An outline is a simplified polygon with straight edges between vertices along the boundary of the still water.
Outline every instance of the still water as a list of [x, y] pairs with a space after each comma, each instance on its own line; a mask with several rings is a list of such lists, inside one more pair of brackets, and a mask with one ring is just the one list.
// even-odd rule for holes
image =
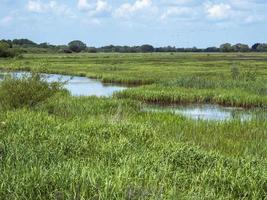
[[[105, 84], [98, 80], [85, 77], [73, 76], [66, 75], [50, 74], [42, 74], [47, 81], [50, 82], [60, 81], [61, 82], [65, 82], [67, 83], [63, 86], [74, 96], [96, 96], [101, 97], [99, 96], [110, 97], [115, 92], [124, 90], [127, 87], [124, 87], [112, 84]], [[29, 73], [25, 72], [13, 72], [11, 73], [0, 73], [0, 79], [3, 79], [5, 75], [10, 75], [16, 77], [20, 77], [29, 75]]]
[[144, 107], [144, 111], [149, 112], [170, 112], [174, 114], [181, 115], [196, 120], [203, 120], [224, 121], [229, 120], [238, 119], [242, 121], [247, 121], [252, 119], [253, 118], [263, 119], [267, 119], [267, 112], [266, 110], [258, 109], [246, 109], [231, 107], [225, 107], [217, 105], [208, 104], [204, 104], [198, 105], [178, 105], [168, 106], [152, 105], [148, 105]]

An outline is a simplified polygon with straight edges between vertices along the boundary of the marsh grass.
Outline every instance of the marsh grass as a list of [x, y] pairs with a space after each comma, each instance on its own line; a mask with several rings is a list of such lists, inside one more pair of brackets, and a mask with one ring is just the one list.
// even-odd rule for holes
[[171, 104], [176, 103], [180, 104], [193, 103], [213, 103], [222, 105], [227, 106], [232, 106], [248, 108], [251, 107], [267, 107], [267, 85], [265, 81], [261, 79], [257, 80], [240, 79], [234, 80], [229, 79], [223, 80], [194, 76], [186, 76], [168, 82], [164, 81], [157, 84], [135, 88], [130, 89], [116, 93], [114, 96], [120, 98], [130, 98], [141, 101], [151, 103]]
[[63, 84], [59, 82], [48, 83], [45, 78], [41, 75], [37, 73], [33, 73], [29, 74], [25, 74], [20, 77], [10, 76], [6, 76], [3, 81], [0, 82], [0, 107], [3, 109], [15, 109], [23, 107], [32, 107], [36, 105], [41, 102], [42, 102], [58, 93], [68, 93], [63, 88]]
[[[53, 101], [45, 102], [32, 110], [26, 109], [5, 112], [0, 115], [1, 126], [0, 133], [1, 140], [0, 147], [1, 156], [0, 195], [2, 199], [134, 199], [192, 199], [196, 198], [205, 199], [263, 199], [267, 196], [266, 185], [266, 126], [266, 121], [253, 121], [249, 123], [243, 123], [236, 121], [227, 123], [205, 122], [197, 122], [167, 113], [142, 113], [137, 102], [106, 98], [84, 97], [54, 97]], [[113, 121], [114, 117], [120, 120]]]
[[[1, 96], [11, 109], [1, 110], [0, 116], [0, 199], [49, 199], [53, 200], [70, 199], [214, 199], [267, 199], [267, 161], [267, 122], [263, 119], [253, 119], [249, 121], [236, 120], [225, 122], [194, 120], [170, 113], [151, 113], [143, 112], [139, 101], [166, 102], [214, 102], [226, 105], [238, 105], [243, 107], [256, 106], [261, 108], [266, 106], [266, 54], [245, 54], [241, 56], [236, 54], [177, 54], [110, 54], [46, 55], [26, 55], [20, 60], [0, 59], [0, 66], [11, 70], [24, 69], [55, 73], [101, 77], [104, 81], [139, 82], [149, 82], [154, 84], [137, 88], [133, 88], [116, 94], [116, 98], [74, 97], [67, 95], [61, 95], [61, 87], [51, 85], [38, 78], [6, 80], [1, 94], [7, 94]], [[257, 66], [256, 81], [249, 78], [241, 80], [240, 73], [233, 81], [229, 67], [234, 61], [242, 73]], [[104, 71], [107, 65], [108, 71]]]

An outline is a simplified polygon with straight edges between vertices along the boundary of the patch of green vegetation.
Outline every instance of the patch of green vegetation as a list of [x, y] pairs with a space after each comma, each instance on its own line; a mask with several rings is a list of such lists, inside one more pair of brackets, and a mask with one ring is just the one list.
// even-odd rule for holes
[[247, 107], [267, 107], [267, 85], [264, 80], [245, 80], [241, 79], [235, 80], [217, 80], [209, 78], [198, 77], [194, 76], [181, 77], [182, 78], [167, 82], [164, 82], [147, 86], [139, 87], [126, 90], [116, 93], [115, 96], [119, 98], [129, 98], [149, 103], [172, 104], [176, 103], [180, 104], [197, 103], [210, 103], [223, 105], [228, 106]]
[[44, 101], [60, 92], [63, 93], [63, 90], [66, 94], [68, 92], [63, 89], [63, 84], [57, 82], [49, 83], [40, 74], [32, 73], [34, 74], [26, 75], [20, 77], [6, 76], [0, 84], [0, 109], [15, 109], [25, 107], [32, 107]]
[[137, 103], [131, 101], [103, 98], [87, 97], [56, 97], [52, 100], [36, 107], [32, 110], [26, 109], [2, 113], [0, 118], [1, 156], [0, 197], [4, 199], [13, 199], [17, 198], [26, 199], [90, 199], [94, 198], [103, 199], [173, 199], [177, 198], [186, 199], [198, 198], [203, 199], [263, 199], [267, 196], [266, 185], [266, 157], [267, 153], [266, 144], [266, 121], [253, 121], [245, 123], [238, 121], [224, 123], [208, 122], [197, 122], [167, 113], [157, 113], [151, 114], [141, 112]]
[[117, 98], [73, 97], [61, 94], [62, 88], [56, 83], [52, 84], [46, 83], [39, 77], [33, 76], [16, 80], [7, 80], [0, 84], [0, 96], [12, 109], [0, 110], [0, 199], [206, 199], [265, 199], [267, 195], [267, 120], [254, 118], [249, 121], [236, 120], [223, 122], [194, 120], [170, 113], [150, 113], [142, 110], [140, 101], [171, 103], [207, 102], [246, 107], [255, 106], [262, 108], [266, 106], [267, 54], [173, 54], [95, 54], [59, 55], [55, 54], [31, 55], [27, 54], [18, 59], [0, 59], [0, 68], [7, 70], [21, 70], [79, 75], [98, 78], [106, 82], [117, 82], [127, 84], [151, 84], [144, 86], [132, 88], [116, 94]]

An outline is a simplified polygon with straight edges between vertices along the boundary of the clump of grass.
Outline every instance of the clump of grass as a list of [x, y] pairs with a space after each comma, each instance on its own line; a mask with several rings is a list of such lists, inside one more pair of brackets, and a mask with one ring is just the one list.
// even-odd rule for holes
[[52, 83], [47, 82], [45, 78], [41, 75], [37, 73], [32, 73], [29, 75], [24, 75], [20, 77], [9, 76], [4, 79], [0, 84], [0, 108], [5, 109], [15, 109], [23, 107], [32, 107], [42, 102], [58, 93], [62, 92], [66, 93], [67, 91], [63, 89], [63, 83], [55, 82], [50, 82]]

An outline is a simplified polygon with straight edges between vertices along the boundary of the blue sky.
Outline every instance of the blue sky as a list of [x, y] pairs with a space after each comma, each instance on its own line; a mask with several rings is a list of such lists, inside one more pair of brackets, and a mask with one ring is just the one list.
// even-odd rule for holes
[[0, 0], [0, 38], [10, 39], [19, 38], [28, 38], [37, 42], [48, 42], [54, 44], [65, 44], [72, 40], [77, 39], [84, 41], [90, 46], [100, 46], [112, 44], [119, 45], [130, 45], [151, 44], [155, 46], [165, 46], [190, 47], [195, 46], [199, 47], [216, 46], [226, 42], [235, 43], [246, 43], [250, 45], [257, 42], [267, 42], [267, 0], [67, 0]]

